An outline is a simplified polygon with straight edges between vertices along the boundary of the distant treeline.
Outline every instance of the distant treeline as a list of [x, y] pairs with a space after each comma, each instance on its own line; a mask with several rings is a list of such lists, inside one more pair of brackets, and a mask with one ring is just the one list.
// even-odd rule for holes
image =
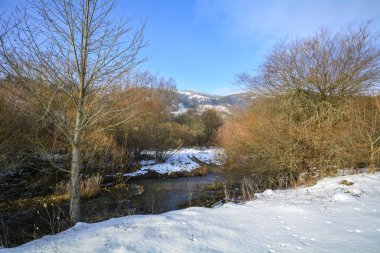
[[[118, 124], [111, 126], [96, 125], [83, 137], [82, 146], [83, 170], [90, 172], [124, 172], [139, 161], [144, 158], [145, 151], [152, 151], [157, 162], [163, 162], [171, 150], [186, 146], [202, 146], [215, 144], [215, 134], [223, 122], [223, 118], [218, 111], [210, 109], [200, 113], [195, 109], [190, 109], [183, 114], [177, 115], [172, 114], [175, 109], [178, 99], [174, 80], [158, 78], [149, 73], [145, 72], [137, 74], [125, 81], [124, 88], [110, 91], [122, 110], [117, 116], [111, 115]], [[70, 145], [65, 139], [63, 131], [57, 129], [57, 124], [51, 124], [49, 116], [43, 113], [36, 101], [30, 101], [24, 96], [22, 87], [18, 87], [17, 80], [9, 78], [1, 81], [0, 110], [0, 167], [2, 171], [17, 168], [21, 168], [37, 158], [51, 162], [52, 166], [62, 170], [70, 170]], [[71, 108], [67, 108], [65, 101], [51, 101], [49, 113], [56, 115], [61, 115], [62, 122], [67, 125], [67, 129], [72, 129], [75, 119]], [[40, 92], [46, 94], [46, 99], [50, 98], [48, 85], [40, 82], [34, 82]], [[95, 108], [102, 105], [93, 105]]]

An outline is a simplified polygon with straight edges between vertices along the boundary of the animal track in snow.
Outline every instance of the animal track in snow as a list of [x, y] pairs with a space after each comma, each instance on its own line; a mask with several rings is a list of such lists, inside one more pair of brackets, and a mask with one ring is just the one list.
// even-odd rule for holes
[[362, 231], [358, 229], [356, 229], [355, 232], [358, 233], [362, 233]]

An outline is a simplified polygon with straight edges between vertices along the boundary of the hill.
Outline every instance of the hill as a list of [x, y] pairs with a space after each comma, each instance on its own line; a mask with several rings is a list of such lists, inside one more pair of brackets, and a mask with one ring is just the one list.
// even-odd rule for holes
[[176, 115], [182, 114], [186, 112], [190, 109], [196, 109], [198, 113], [202, 113], [205, 109], [213, 109], [227, 114], [231, 114], [232, 108], [236, 107], [241, 108], [247, 105], [252, 99], [249, 93], [243, 93], [227, 95], [227, 96], [212, 95], [195, 91], [187, 90], [177, 91], [178, 99], [178, 104], [173, 114]]

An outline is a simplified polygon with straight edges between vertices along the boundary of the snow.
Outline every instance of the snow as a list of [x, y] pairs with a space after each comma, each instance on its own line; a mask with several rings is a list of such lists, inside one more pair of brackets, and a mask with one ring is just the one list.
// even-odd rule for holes
[[[93, 224], [79, 223], [73, 228], [54, 236], [47, 236], [40, 239], [12, 249], [0, 249], [0, 252], [137, 252], [316, 252], [379, 252], [380, 244], [380, 173], [374, 174], [362, 174], [324, 179], [313, 186], [295, 189], [283, 190], [268, 190], [263, 193], [257, 193], [257, 200], [243, 204], [228, 203], [216, 208], [207, 208], [193, 207], [157, 215], [137, 215], [124, 217]], [[355, 183], [349, 186], [340, 183], [346, 178]], [[353, 193], [361, 191], [360, 197]]]
[[221, 105], [199, 105], [197, 109], [198, 113], [201, 114], [205, 111], [209, 109], [210, 109], [223, 113], [228, 114], [232, 114], [230, 110], [225, 106]]
[[177, 116], [181, 115], [186, 114], [189, 109], [190, 108], [186, 108], [181, 102], [180, 104], [179, 102], [177, 111], [175, 111], [171, 112], [172, 115]]
[[166, 162], [157, 164], [151, 164], [155, 161], [143, 161], [142, 164], [143, 166], [138, 171], [131, 173], [127, 173], [123, 175], [131, 177], [142, 175], [148, 173], [148, 171], [153, 171], [162, 174], [169, 174], [175, 172], [179, 172], [183, 171], [190, 172], [195, 169], [202, 166], [191, 158], [195, 158], [205, 163], [212, 163], [217, 165], [221, 165], [223, 150], [219, 148], [183, 148], [176, 151], [173, 151], [171, 156], [167, 160]]
[[[205, 111], [209, 109], [217, 111], [221, 113], [228, 114], [232, 114], [230, 110], [226, 106], [222, 105], [198, 105], [197, 108], [197, 114], [200, 115]], [[171, 112], [171, 114], [175, 116], [179, 116], [187, 113], [189, 109], [190, 108], [185, 108], [183, 104], [181, 103], [179, 103], [178, 108], [176, 111]]]
[[333, 200], [337, 202], [355, 202], [356, 200], [356, 198], [352, 195], [348, 193], [338, 193], [333, 195]]
[[209, 97], [189, 91], [178, 91], [178, 93], [184, 95], [188, 97], [189, 99], [198, 101], [199, 102], [209, 101], [210, 99]]

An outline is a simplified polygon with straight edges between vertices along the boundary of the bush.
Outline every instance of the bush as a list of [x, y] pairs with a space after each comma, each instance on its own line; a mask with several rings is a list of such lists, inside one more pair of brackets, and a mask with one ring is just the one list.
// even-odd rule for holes
[[332, 34], [323, 29], [313, 37], [279, 44], [267, 58], [257, 75], [242, 74], [239, 79], [258, 95], [255, 103], [234, 119], [223, 126], [219, 133], [219, 138], [227, 152], [228, 166], [239, 173], [254, 175], [262, 174], [269, 180], [274, 178], [279, 186], [313, 181], [318, 178], [333, 174], [340, 168], [354, 167], [360, 164], [373, 167], [378, 165], [380, 152], [380, 129], [379, 118], [380, 108], [377, 98], [365, 95], [380, 77], [379, 68], [380, 54], [367, 31], [367, 26]]
[[[100, 192], [101, 188], [101, 184], [103, 180], [102, 176], [98, 174], [95, 175], [87, 178], [81, 179], [80, 186], [81, 197], [86, 198], [94, 197], [98, 195]], [[69, 198], [71, 186], [71, 182], [69, 181], [62, 181], [56, 185], [54, 193], [60, 196], [65, 196], [68, 200]]]

